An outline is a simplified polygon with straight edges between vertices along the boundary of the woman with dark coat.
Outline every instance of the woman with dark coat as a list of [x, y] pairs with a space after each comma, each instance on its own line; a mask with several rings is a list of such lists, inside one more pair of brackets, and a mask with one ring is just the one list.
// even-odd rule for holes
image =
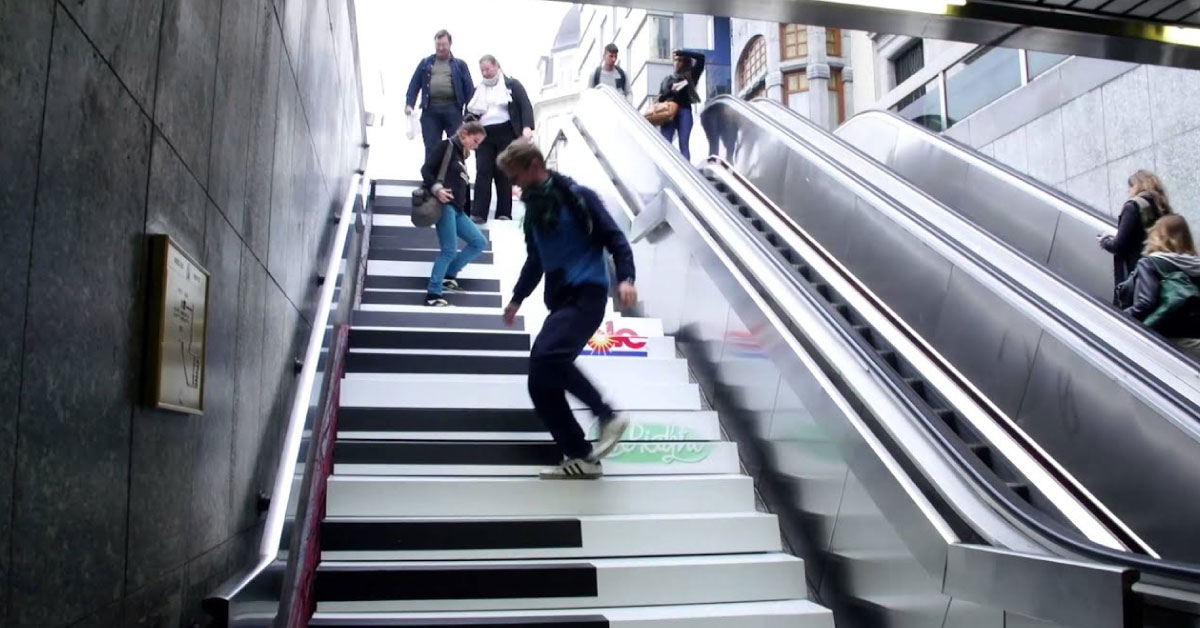
[[673, 55], [675, 72], [663, 80], [657, 102], [675, 102], [679, 107], [676, 116], [660, 128], [663, 137], [670, 143], [678, 132], [680, 150], [683, 156], [690, 161], [690, 138], [693, 126], [692, 105], [702, 102], [696, 87], [705, 67], [706, 57], [703, 53], [681, 50], [676, 50]]
[[[1120, 285], [1132, 273], [1142, 254], [1147, 232], [1159, 218], [1172, 212], [1161, 182], [1157, 176], [1147, 170], [1138, 170], [1128, 180], [1129, 198], [1124, 204], [1118, 220], [1117, 234], [1099, 237], [1099, 246], [1114, 255], [1114, 286]], [[1121, 307], [1122, 303], [1114, 290], [1114, 305]]]
[[[479, 256], [486, 247], [487, 241], [469, 217], [471, 205], [469, 180], [464, 159], [486, 138], [484, 127], [477, 122], [465, 122], [453, 137], [442, 141], [432, 150], [421, 170], [423, 185], [430, 190], [443, 205], [441, 218], [435, 224], [440, 252], [434, 262], [424, 305], [435, 307], [445, 307], [450, 305], [443, 295], [445, 290], [458, 291], [457, 274], [469, 263]], [[447, 151], [451, 151], [445, 176], [440, 182], [437, 178]], [[459, 238], [468, 244], [460, 253], [457, 248]]]
[[[1160, 290], [1163, 277], [1169, 273], [1182, 272], [1195, 282], [1200, 278], [1200, 258], [1197, 254], [1186, 220], [1179, 215], [1168, 215], [1159, 219], [1149, 231], [1144, 256], [1136, 264], [1135, 271], [1117, 291], [1131, 296], [1131, 304], [1124, 309], [1125, 313], [1142, 323], [1159, 308], [1161, 297]], [[1154, 321], [1152, 328], [1188, 352], [1200, 357], [1200, 312], [1194, 311], [1172, 312]]]
[[518, 139], [529, 140], [533, 137], [534, 121], [533, 108], [526, 90], [518, 80], [504, 75], [496, 58], [485, 54], [480, 61], [480, 69], [483, 77], [466, 109], [469, 115], [475, 116], [484, 127], [487, 134], [476, 155], [475, 203], [472, 212], [472, 220], [477, 223], [486, 222], [490, 208], [493, 182], [496, 190], [496, 206], [495, 219], [500, 220], [512, 220], [512, 184], [507, 174], [496, 166], [496, 158], [509, 144]]

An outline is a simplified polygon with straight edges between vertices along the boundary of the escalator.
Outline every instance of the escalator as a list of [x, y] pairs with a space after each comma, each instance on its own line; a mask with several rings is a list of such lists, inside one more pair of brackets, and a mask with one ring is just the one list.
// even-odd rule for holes
[[[959, 538], [948, 546], [977, 543], [1022, 552], [1080, 559], [1124, 571], [1122, 577], [1171, 582], [1195, 581], [1196, 569], [1180, 562], [1159, 560], [1159, 542], [1184, 555], [1192, 548], [1183, 538], [1196, 520], [1189, 508], [1161, 498], [1194, 477], [1195, 458], [1162, 460], [1164, 446], [1184, 449], [1193, 444], [1185, 410], [1159, 414], [1159, 438], [1167, 428], [1182, 429], [1187, 438], [1162, 441], [1131, 428], [1117, 434], [1145, 469], [1122, 468], [1138, 476], [1136, 487], [1121, 487], [1120, 511], [1076, 474], [1113, 464], [1078, 452], [1064, 465], [1028, 424], [1039, 415], [1029, 411], [1015, 420], [989, 396], [985, 381], [961, 370], [961, 363], [943, 355], [953, 334], [943, 333], [930, 343], [925, 332], [947, 316], [938, 310], [973, 307], [982, 314], [1005, 303], [981, 289], [964, 296], [965, 280], [978, 276], [953, 268], [942, 277], [953, 289], [926, 309], [894, 299], [910, 282], [886, 260], [870, 259], [876, 251], [903, 248], [907, 240], [879, 231], [845, 229], [851, 219], [876, 229], [888, 223], [876, 208], [904, 211], [904, 201], [932, 200], [868, 172], [869, 164], [846, 165], [808, 143], [772, 141], [783, 131], [739, 101], [722, 98], [707, 106], [705, 128], [719, 136], [732, 160], [711, 159], [698, 177], [674, 153], [662, 154], [657, 137], [602, 89], [584, 95], [571, 124], [559, 136], [563, 144], [586, 145], [562, 160], [569, 171], [586, 168], [589, 158], [599, 161], [611, 197], [628, 207], [630, 230], [658, 263], [672, 241], [689, 241], [678, 233], [682, 224], [701, 232], [686, 248], [704, 245], [727, 252], [723, 265], [745, 256], [729, 242], [740, 232], [774, 259], [772, 267], [747, 264], [733, 286], [720, 290], [731, 305], [728, 325], [754, 337], [772, 362], [784, 365], [796, 339], [808, 357], [836, 354], [830, 338], [793, 318], [800, 304], [780, 295], [797, 292], [816, 302], [838, 341], [851, 347], [868, 366], [857, 365], [886, 380], [935, 449], [916, 456], [912, 436], [880, 413], [870, 430], [924, 490], [927, 500]], [[1082, 388], [1064, 373], [1051, 373], [1049, 392], [1070, 397], [1064, 403], [1095, 404], [1109, 390]], [[836, 387], [860, 417], [868, 416], [863, 383]], [[819, 361], [802, 365], [835, 381], [848, 376], [850, 369]], [[847, 427], [809, 410], [838, 447]], [[926, 570], [943, 576], [941, 592], [952, 592], [951, 567], [931, 561]], [[1027, 316], [1033, 308], [1024, 302], [1014, 311], [1027, 315], [1024, 324], [1064, 323], [1047, 315]], [[1170, 625], [1131, 611], [1118, 625]], [[828, 211], [807, 213], [775, 199], [797, 199]], [[977, 319], [959, 320], [958, 343], [971, 344], [964, 334]], [[1058, 358], [1042, 347], [1039, 376]], [[773, 285], [765, 279], [772, 271], [788, 275], [786, 282]], [[727, 216], [705, 225], [696, 215], [710, 212]], [[913, 533], [899, 514], [885, 514], [907, 534]], [[661, 305], [668, 312], [681, 306], [673, 293]], [[712, 350], [702, 346], [694, 360], [714, 359]], [[803, 186], [807, 195], [778, 193], [789, 186]], [[949, 489], [952, 477], [970, 487], [966, 492]], [[766, 467], [786, 464], [768, 450]], [[787, 384], [797, 371], [784, 368], [779, 381]], [[984, 510], [997, 518], [987, 521], [970, 519]], [[991, 269], [985, 288], [1002, 283]], [[1050, 333], [1040, 330], [1042, 345], [1051, 345]], [[692, 258], [678, 270], [704, 264]], [[732, 339], [718, 341], [725, 356]], [[921, 546], [919, 539], [905, 538], [907, 547]], [[873, 495], [877, 503], [891, 499], [882, 492]], [[1063, 428], [1078, 437], [1079, 424]], [[987, 348], [963, 346], [958, 354]], [[860, 479], [872, 473], [851, 468]], [[1156, 542], [1147, 541], [1142, 531], [1153, 533]], [[887, 277], [905, 286], [888, 287]], [[857, 579], [840, 582], [854, 589]], [[976, 499], [981, 511], [968, 507]]]
[[[1042, 459], [1070, 474], [1159, 555], [1177, 560], [1200, 561], [1200, 546], [1193, 542], [1200, 506], [1178, 497], [1192, 491], [1200, 474], [1199, 376], [1186, 358], [1012, 246], [985, 232], [849, 145], [799, 117], [763, 114], [771, 106], [718, 98], [703, 113], [707, 125], [721, 129], [732, 164], [852, 272], [978, 392], [1004, 421], [1033, 440]], [[823, 171], [812, 164], [819, 158], [836, 162], [835, 171]], [[847, 190], [847, 184], [879, 199], [871, 204]]]

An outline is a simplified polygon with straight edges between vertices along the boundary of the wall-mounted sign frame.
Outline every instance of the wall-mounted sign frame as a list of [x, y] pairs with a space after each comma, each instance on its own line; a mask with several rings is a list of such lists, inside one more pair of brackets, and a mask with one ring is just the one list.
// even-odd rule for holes
[[207, 322], [210, 276], [194, 257], [181, 248], [168, 235], [150, 235], [151, 262], [149, 282], [145, 387], [148, 406], [191, 414], [203, 414], [206, 373]]

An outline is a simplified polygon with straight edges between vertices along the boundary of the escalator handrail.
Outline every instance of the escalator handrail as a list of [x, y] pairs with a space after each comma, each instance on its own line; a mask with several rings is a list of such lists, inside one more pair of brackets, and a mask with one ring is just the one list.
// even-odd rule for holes
[[[859, 118], [867, 119], [880, 118], [884, 123], [902, 126], [908, 131], [919, 134], [922, 140], [934, 145], [941, 144], [972, 168], [984, 171], [997, 171], [1001, 177], [1009, 177], [1049, 199], [1048, 204], [1060, 212], [1092, 227], [1098, 233], [1116, 228], [1116, 222], [1111, 216], [1077, 200], [1001, 162], [991, 159], [969, 146], [949, 136], [935, 133], [894, 113], [880, 110], [871, 110], [858, 114], [841, 126], [845, 127]], [[1111, 308], [1110, 302], [1094, 297], [1068, 281], [1062, 280], [1063, 287], [1099, 305], [1101, 310], [1109, 312], [1114, 322], [1123, 325], [1125, 330], [1136, 335], [1139, 339], [1186, 362], [1192, 361], [1177, 346], [1139, 322]], [[751, 102], [763, 109], [771, 109], [773, 115], [795, 121], [799, 115], [776, 102], [762, 97]], [[997, 238], [1000, 245], [1010, 248], [1012, 252], [1043, 268], [1050, 275], [1059, 278], [1058, 274], [1046, 267], [1044, 262]], [[974, 225], [974, 219], [962, 216]]]
[[[1134, 331], [1138, 340], [1153, 339], [1150, 346], [1162, 349], [1163, 340], [1132, 322], [1114, 317], [1093, 299], [1046, 270], [1042, 266], [1008, 244], [981, 230], [972, 223], [920, 190], [911, 187], [910, 193], [926, 198], [927, 202], [963, 223], [974, 236], [1019, 258], [1031, 266], [1031, 270], [1079, 297], [1090, 318], [1086, 324], [1070, 317], [1048, 299], [1031, 290], [974, 249], [948, 234], [920, 212], [913, 211], [874, 182], [832, 159], [833, 163], [841, 170], [861, 181], [863, 185], [890, 202], [896, 210], [946, 246], [983, 270], [1036, 309], [1106, 358], [1110, 366], [1144, 385], [1175, 411], [1160, 412], [1184, 433], [1200, 442], [1200, 404], [1146, 368], [1136, 368], [1136, 360], [1129, 359], [1093, 329], [1106, 324], [1120, 325], [1121, 330]], [[745, 106], [745, 101], [726, 96], [720, 96], [709, 101], [708, 107], [718, 104], [742, 106], [741, 110], [764, 121], [770, 129], [821, 154], [828, 154], [806, 137], [802, 137], [755, 108]], [[817, 135], [881, 169], [886, 169], [864, 152], [799, 116], [796, 122], [812, 128]], [[1167, 357], [1180, 360], [1179, 352], [1167, 351]], [[1192, 367], [1189, 362], [1181, 366]], [[1160, 369], [1166, 370], [1160, 361]]]
[[[890, 123], [904, 126], [908, 130], [922, 136], [925, 140], [935, 143], [942, 143], [952, 150], [964, 161], [968, 161], [974, 167], [999, 171], [1008, 177], [1015, 179], [1040, 194], [1052, 199], [1052, 204], [1069, 214], [1079, 214], [1081, 218], [1096, 226], [1111, 229], [1116, 229], [1116, 221], [1108, 214], [1090, 205], [1086, 205], [1056, 189], [1000, 161], [988, 158], [976, 149], [948, 135], [935, 133], [907, 119], [892, 112], [880, 110], [868, 110], [855, 115], [841, 125], [845, 127], [859, 118], [881, 118]], [[767, 105], [777, 106], [782, 111], [787, 110], [778, 103], [764, 98], [759, 98], [752, 101], [757, 105]]]

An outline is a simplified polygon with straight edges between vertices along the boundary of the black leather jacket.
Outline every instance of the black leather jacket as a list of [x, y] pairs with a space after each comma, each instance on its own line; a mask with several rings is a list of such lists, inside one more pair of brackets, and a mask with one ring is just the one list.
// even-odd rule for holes
[[[1200, 257], [1189, 255], [1171, 255], [1167, 257], [1157, 255], [1140, 258], [1136, 265], [1134, 273], [1118, 287], [1118, 293], [1122, 299], [1125, 313], [1139, 321], [1143, 321], [1158, 308], [1160, 301], [1160, 286], [1164, 271], [1167, 273], [1182, 270], [1195, 280], [1200, 279]], [[1167, 338], [1200, 338], [1200, 319], [1195, 315], [1200, 313], [1193, 312], [1191, 316], [1175, 317], [1156, 326], [1155, 330]]]
[[[688, 51], [680, 51], [680, 54], [693, 60], [692, 66], [681, 74], [674, 73], [664, 79], [660, 86], [660, 93], [658, 97], [658, 102], [674, 101], [682, 108], [688, 108], [692, 104], [701, 102], [701, 98], [696, 90], [696, 86], [705, 67], [706, 57], [703, 53]], [[686, 81], [686, 86], [679, 90], [672, 89], [674, 85], [680, 81]]]

